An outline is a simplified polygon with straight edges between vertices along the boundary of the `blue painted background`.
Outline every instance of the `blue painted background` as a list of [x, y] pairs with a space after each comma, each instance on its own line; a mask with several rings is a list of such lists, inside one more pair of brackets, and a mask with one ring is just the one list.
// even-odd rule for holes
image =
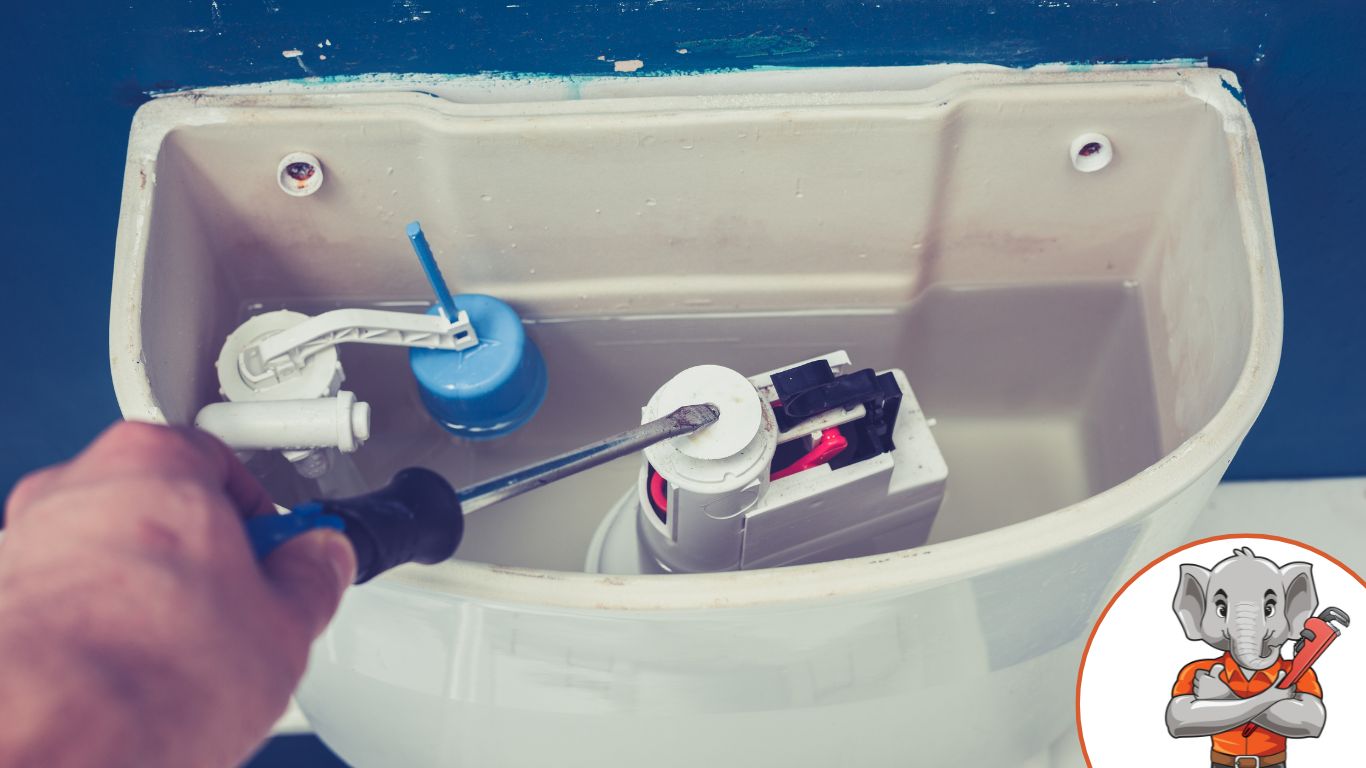
[[[1366, 474], [1365, 315], [1359, 297], [1366, 288], [1366, 256], [1361, 245], [1366, 125], [1362, 63], [1366, 13], [1362, 3], [1252, 0], [880, 0], [676, 0], [441, 2], [434, 0], [139, 0], [42, 3], [29, 1], [7, 8], [0, 40], [10, 106], [0, 123], [6, 155], [0, 306], [5, 361], [0, 367], [0, 395], [7, 411], [0, 450], [0, 494], [30, 468], [67, 457], [117, 414], [106, 362], [108, 291], [128, 125], [135, 107], [153, 90], [319, 75], [388, 72], [609, 74], [614, 59], [642, 59], [641, 77], [684, 71], [763, 66], [899, 65], [971, 60], [1017, 66], [1056, 61], [1115, 61], [1197, 57], [1238, 72], [1261, 137], [1285, 292], [1286, 337], [1282, 369], [1269, 403], [1229, 473], [1234, 479]], [[309, 745], [282, 741], [259, 764], [308, 764]], [[298, 60], [280, 55], [289, 48], [305, 52]]]

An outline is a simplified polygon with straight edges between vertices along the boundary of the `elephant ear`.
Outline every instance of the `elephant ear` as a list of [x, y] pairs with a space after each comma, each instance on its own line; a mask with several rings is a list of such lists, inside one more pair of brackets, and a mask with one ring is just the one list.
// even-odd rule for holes
[[1202, 624], [1206, 607], [1206, 597], [1211, 571], [1198, 565], [1184, 563], [1180, 568], [1180, 578], [1173, 605], [1174, 610], [1188, 638], [1192, 640], [1205, 640]]
[[1303, 562], [1292, 562], [1280, 568], [1285, 604], [1283, 610], [1292, 638], [1298, 638], [1308, 618], [1313, 615], [1318, 603], [1311, 564]]

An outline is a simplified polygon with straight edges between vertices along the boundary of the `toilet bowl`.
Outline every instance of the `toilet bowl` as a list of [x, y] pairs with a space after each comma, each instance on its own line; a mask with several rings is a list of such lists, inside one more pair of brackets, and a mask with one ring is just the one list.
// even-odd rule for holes
[[[515, 307], [544, 356], [551, 386], [538, 415], [518, 433], [474, 444], [447, 433], [426, 414], [398, 347], [341, 347], [347, 389], [371, 405], [369, 442], [346, 458], [346, 484], [373, 488], [402, 466], [427, 465], [463, 486], [634, 425], [653, 392], [684, 368], [714, 364], [752, 375], [838, 349], [871, 368], [903, 370], [948, 465], [948, 487], [925, 546], [852, 559], [717, 573], [628, 575], [585, 573], [585, 556], [602, 518], [636, 481], [641, 461], [633, 456], [469, 516], [459, 558], [436, 566], [406, 566], [351, 591], [314, 651], [297, 698], [319, 736], [354, 766], [1077, 765], [1072, 708], [1081, 646], [1101, 605], [1138, 567], [1182, 539], [1265, 401], [1279, 360], [1282, 303], [1258, 140], [1232, 74], [1200, 66], [1076, 70], [973, 67], [775, 71], [617, 80], [402, 77], [212, 89], [157, 98], [139, 110], [132, 129], [114, 277], [109, 354], [120, 404], [126, 417], [185, 424], [219, 395], [213, 366], [226, 335], [249, 317], [282, 308], [311, 315], [344, 306], [424, 310], [431, 299], [404, 243], [404, 223], [421, 219], [453, 290], [493, 295]], [[285, 507], [327, 490], [266, 451], [249, 465]], [[277, 167], [292, 152], [316, 158], [325, 172], [308, 195], [281, 192]]]

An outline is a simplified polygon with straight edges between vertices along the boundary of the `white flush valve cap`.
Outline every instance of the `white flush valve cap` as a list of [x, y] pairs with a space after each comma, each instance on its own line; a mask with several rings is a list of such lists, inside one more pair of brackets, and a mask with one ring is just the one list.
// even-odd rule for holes
[[669, 484], [697, 493], [730, 493], [756, 481], [763, 482], [776, 447], [777, 429], [772, 410], [752, 384], [738, 372], [717, 365], [702, 365], [682, 371], [657, 391], [643, 410], [643, 420], [648, 421], [665, 415], [682, 406], [699, 403], [711, 404], [720, 412], [717, 420], [703, 429], [656, 444], [645, 449], [646, 460]]
[[757, 392], [744, 376], [733, 370], [718, 365], [704, 365], [687, 369], [676, 376], [658, 390], [645, 409], [645, 421], [660, 417], [682, 406], [698, 403], [711, 403], [721, 412], [716, 422], [701, 430], [668, 441], [677, 451], [691, 458], [703, 460], [717, 460], [740, 454], [751, 442], [762, 425], [762, 410], [757, 402]]

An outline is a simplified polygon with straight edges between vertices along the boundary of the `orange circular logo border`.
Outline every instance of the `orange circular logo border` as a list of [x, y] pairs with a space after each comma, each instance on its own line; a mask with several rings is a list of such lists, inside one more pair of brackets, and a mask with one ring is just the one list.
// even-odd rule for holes
[[1249, 533], [1236, 533], [1213, 536], [1189, 542], [1162, 554], [1147, 564], [1126, 581], [1114, 594], [1100, 614], [1092, 628], [1084, 648], [1076, 679], [1075, 708], [1075, 721], [1080, 749], [1087, 768], [1094, 768], [1086, 748], [1081, 719], [1081, 688], [1086, 664], [1097, 630], [1117, 601], [1133, 583], [1158, 564], [1185, 550], [1215, 541], [1235, 539], [1258, 539], [1275, 541], [1304, 549], [1320, 556], [1336, 565], [1352, 577], [1366, 589], [1366, 580], [1337, 558], [1315, 547], [1294, 539], [1271, 534]]

